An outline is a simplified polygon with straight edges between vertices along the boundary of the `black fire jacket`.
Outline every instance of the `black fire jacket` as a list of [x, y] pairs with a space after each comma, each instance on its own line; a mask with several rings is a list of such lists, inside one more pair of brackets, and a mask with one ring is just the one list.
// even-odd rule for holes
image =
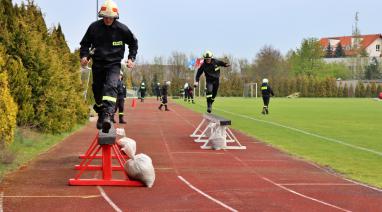
[[262, 96], [265, 97], [270, 97], [270, 95], [274, 96], [273, 90], [272, 90], [271, 86], [267, 83], [262, 83], [261, 88]]
[[93, 57], [94, 62], [99, 62], [110, 63], [119, 62], [123, 59], [125, 50], [125, 45], [128, 44], [129, 52], [128, 59], [132, 59], [134, 61], [136, 57], [138, 46], [138, 41], [130, 30], [127, 26], [115, 20], [111, 26], [105, 25], [102, 19], [92, 23], [89, 27], [80, 44], [80, 56], [81, 58], [89, 56], [89, 47], [96, 48]]
[[205, 61], [198, 70], [197, 72], [195, 81], [198, 82], [199, 82], [200, 77], [204, 71], [206, 78], [207, 81], [211, 81], [218, 80], [220, 76], [220, 68], [221, 66], [226, 67], [228, 66], [228, 64], [222, 61], [216, 59], [212, 59], [211, 63], [209, 64], [208, 65]]

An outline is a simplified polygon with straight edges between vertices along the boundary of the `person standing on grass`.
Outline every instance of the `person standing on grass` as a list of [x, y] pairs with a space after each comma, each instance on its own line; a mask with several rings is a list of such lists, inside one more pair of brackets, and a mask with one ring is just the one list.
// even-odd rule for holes
[[184, 92], [183, 98], [184, 96], [184, 101], [187, 101], [188, 97], [188, 90], [187, 90], [189, 86], [190, 85], [186, 82], [184, 86], [183, 92]]
[[195, 104], [194, 100], [193, 87], [189, 85], [187, 89], [186, 89], [188, 100], [188, 102], [191, 102], [192, 100], [192, 104]]
[[204, 61], [200, 68], [198, 69], [195, 80], [194, 87], [198, 86], [200, 77], [204, 72], [206, 79], [206, 88], [207, 108], [207, 112], [210, 113], [212, 112], [212, 105], [214, 101], [218, 91], [219, 85], [220, 71], [220, 67], [228, 67], [231, 65], [229, 64], [224, 62], [213, 58], [213, 53], [209, 51], [206, 51], [203, 55]]
[[262, 115], [269, 114], [269, 104], [271, 96], [274, 96], [273, 90], [269, 84], [269, 80], [265, 78], [262, 81], [261, 89], [263, 101], [263, 105], [264, 104], [262, 112], [260, 113], [264, 114]]

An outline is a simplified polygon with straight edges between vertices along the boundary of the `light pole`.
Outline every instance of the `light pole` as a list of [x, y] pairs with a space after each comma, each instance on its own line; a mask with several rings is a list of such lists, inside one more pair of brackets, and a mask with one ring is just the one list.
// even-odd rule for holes
[[98, 0], [96, 0], [96, 20], [98, 20]]

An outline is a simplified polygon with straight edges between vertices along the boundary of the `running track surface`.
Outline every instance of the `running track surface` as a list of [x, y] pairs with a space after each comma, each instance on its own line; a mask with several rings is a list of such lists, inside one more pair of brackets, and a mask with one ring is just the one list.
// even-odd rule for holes
[[[247, 150], [202, 150], [189, 136], [201, 120], [202, 116], [181, 106], [170, 103], [170, 112], [158, 111], [159, 102], [154, 99], [146, 99], [144, 103], [138, 102], [136, 108], [130, 108], [131, 101], [126, 103], [128, 124], [118, 126], [124, 127], [127, 135], [137, 141], [137, 152], [147, 154], [152, 158], [156, 173], [156, 181], [152, 188], [141, 187], [83, 186], [68, 186], [68, 179], [74, 177], [77, 172], [72, 168], [81, 161], [78, 156], [85, 152], [96, 133], [95, 123], [91, 122], [81, 130], [75, 133], [53, 148], [17, 171], [6, 176], [0, 186], [0, 212], [17, 211], [382, 211], [382, 191], [352, 182], [311, 163], [294, 158], [237, 131], [233, 131], [242, 144], [247, 146]], [[101, 175], [91, 171], [92, 176]]]

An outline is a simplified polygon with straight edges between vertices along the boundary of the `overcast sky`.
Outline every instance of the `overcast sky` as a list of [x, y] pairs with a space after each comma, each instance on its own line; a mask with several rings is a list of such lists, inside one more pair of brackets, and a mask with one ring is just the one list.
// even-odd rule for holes
[[[126, 24], [136, 36], [139, 42], [139, 57], [149, 61], [155, 56], [168, 56], [174, 51], [178, 51], [199, 56], [206, 49], [213, 51], [218, 56], [226, 53], [237, 57], [250, 59], [254, 58], [257, 52], [265, 45], [270, 45], [279, 50], [284, 54], [289, 50], [297, 48], [303, 38], [351, 35], [355, 13], [359, 11], [359, 27], [362, 34], [377, 34], [382, 33], [381, 14], [382, 0], [322, 0], [318, 1], [306, 0], [188, 0], [115, 0], [120, 10], [120, 21]], [[60, 23], [71, 51], [79, 47], [79, 43], [90, 23], [96, 20], [96, 0], [34, 0], [44, 13], [46, 22], [49, 27]], [[14, 3], [18, 3], [22, 0], [13, 0]], [[99, 0], [99, 7], [104, 1]]]

